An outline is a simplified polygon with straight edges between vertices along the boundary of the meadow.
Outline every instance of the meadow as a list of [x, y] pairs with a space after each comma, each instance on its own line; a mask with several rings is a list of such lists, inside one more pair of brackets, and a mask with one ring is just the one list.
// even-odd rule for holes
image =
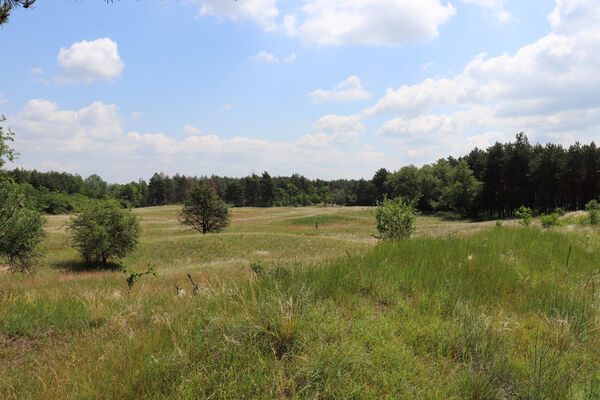
[[[20, 276], [0, 270], [0, 396], [4, 399], [288, 399], [600, 399], [600, 237], [597, 230], [577, 224], [577, 216], [566, 216], [562, 227], [542, 230], [538, 221], [527, 229], [510, 220], [502, 224], [452, 219], [443, 215], [420, 216], [414, 238], [398, 243], [377, 243], [373, 207], [233, 208], [231, 225], [221, 233], [202, 235], [182, 227], [177, 221], [177, 206], [137, 209], [144, 232], [135, 252], [105, 269], [89, 269], [69, 245], [68, 216], [50, 216], [46, 225], [45, 255], [36, 275]], [[121, 267], [142, 272], [151, 265], [158, 276], [144, 276], [129, 290]], [[199, 286], [195, 291], [187, 275]]]

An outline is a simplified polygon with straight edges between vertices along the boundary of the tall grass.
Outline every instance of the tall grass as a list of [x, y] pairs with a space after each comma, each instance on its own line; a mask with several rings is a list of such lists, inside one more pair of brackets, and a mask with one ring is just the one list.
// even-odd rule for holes
[[[419, 238], [394, 244], [382, 244], [366, 251], [351, 251], [332, 260], [307, 263], [289, 261], [265, 262], [258, 267], [200, 269], [191, 273], [200, 290], [194, 296], [184, 271], [160, 270], [157, 278], [139, 280], [129, 293], [122, 272], [105, 272], [35, 277], [5, 285], [0, 302], [0, 398], [37, 399], [67, 398], [184, 399], [213, 398], [314, 399], [364, 398], [415, 399], [594, 399], [600, 391], [600, 328], [597, 290], [594, 286], [600, 264], [599, 239], [575, 232], [565, 233], [528, 228], [502, 228], [459, 238]], [[186, 295], [178, 296], [175, 285], [185, 285]], [[571, 246], [570, 262], [565, 263]]]

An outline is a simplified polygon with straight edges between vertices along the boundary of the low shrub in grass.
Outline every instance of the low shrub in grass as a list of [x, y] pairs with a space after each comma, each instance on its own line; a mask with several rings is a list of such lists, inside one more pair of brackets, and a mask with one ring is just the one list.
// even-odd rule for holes
[[397, 241], [410, 237], [414, 233], [416, 217], [419, 213], [415, 208], [415, 201], [408, 202], [399, 197], [395, 199], [384, 199], [384, 201], [378, 204], [376, 211], [376, 219], [377, 229], [379, 233], [379, 238], [384, 240]]
[[588, 211], [589, 215], [589, 220], [590, 224], [595, 225], [596, 225], [600, 224], [600, 205], [596, 200], [592, 200], [586, 204], [586, 210]]
[[542, 227], [547, 228], [558, 225], [559, 223], [559, 214], [555, 213], [550, 214], [542, 216], [541, 221]]
[[516, 212], [516, 216], [520, 218], [520, 223], [525, 226], [529, 226], [532, 220], [533, 216], [533, 214], [531, 208], [523, 206], [521, 206]]

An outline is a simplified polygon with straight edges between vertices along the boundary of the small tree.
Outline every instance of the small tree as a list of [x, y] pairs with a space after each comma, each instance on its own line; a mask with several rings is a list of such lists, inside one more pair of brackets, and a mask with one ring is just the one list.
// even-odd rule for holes
[[12, 272], [34, 273], [39, 254], [37, 248], [43, 237], [43, 225], [45, 220], [39, 212], [27, 206], [27, 201], [25, 197], [20, 191], [18, 185], [9, 181], [0, 182], [0, 257]]
[[521, 206], [516, 212], [517, 217], [521, 219], [520, 223], [525, 226], [529, 226], [531, 222], [533, 217], [531, 208], [523, 206]]
[[123, 257], [134, 249], [138, 242], [141, 231], [138, 217], [129, 210], [122, 209], [115, 201], [94, 201], [83, 207], [81, 211], [71, 218], [69, 228], [72, 235], [73, 245], [87, 262], [101, 262], [105, 264], [110, 257]]
[[600, 205], [596, 200], [592, 200], [586, 204], [586, 209], [589, 213], [589, 218], [590, 222], [592, 225], [596, 225], [600, 223]]
[[415, 232], [415, 222], [418, 212], [415, 208], [415, 200], [408, 202], [399, 197], [392, 200], [385, 198], [383, 202], [379, 203], [376, 210], [376, 215], [377, 229], [381, 239], [395, 241], [410, 237]]
[[218, 198], [214, 190], [208, 184], [202, 183], [192, 189], [186, 200], [179, 216], [180, 223], [188, 226], [204, 234], [211, 232], [218, 232], [229, 224], [229, 214], [227, 205]]
[[[22, 187], [16, 184], [12, 180], [0, 177], [0, 259], [14, 272], [31, 273], [35, 272], [35, 265], [39, 254], [36, 250], [43, 236], [43, 225], [45, 221], [41, 214], [33, 208], [28, 197], [22, 191]], [[1, 124], [7, 120], [2, 114], [0, 118], [0, 168], [8, 161], [13, 161], [18, 154], [9, 146], [9, 142], [13, 141], [14, 134], [10, 129], [4, 130]]]

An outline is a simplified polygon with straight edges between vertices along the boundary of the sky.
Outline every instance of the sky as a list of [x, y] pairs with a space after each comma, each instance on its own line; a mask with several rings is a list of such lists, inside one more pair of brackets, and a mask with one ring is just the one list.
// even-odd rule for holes
[[296, 172], [311, 178], [370, 178], [381, 166], [393, 171], [410, 164], [419, 166], [450, 155], [458, 157], [474, 149], [512, 140], [517, 132], [525, 132], [533, 143], [555, 142], [566, 146], [600, 139], [600, 6], [599, 0], [197, 0], [163, 0], [117, 1], [109, 5], [99, 0], [38, 0], [33, 9], [15, 9], [9, 23], [0, 27], [0, 112], [8, 117], [4, 125], [16, 133], [13, 145], [21, 156], [10, 167], [77, 173], [84, 177], [97, 173], [110, 182], [122, 183], [151, 177], [154, 172], [241, 177], [266, 170], [272, 175], [289, 175]]

